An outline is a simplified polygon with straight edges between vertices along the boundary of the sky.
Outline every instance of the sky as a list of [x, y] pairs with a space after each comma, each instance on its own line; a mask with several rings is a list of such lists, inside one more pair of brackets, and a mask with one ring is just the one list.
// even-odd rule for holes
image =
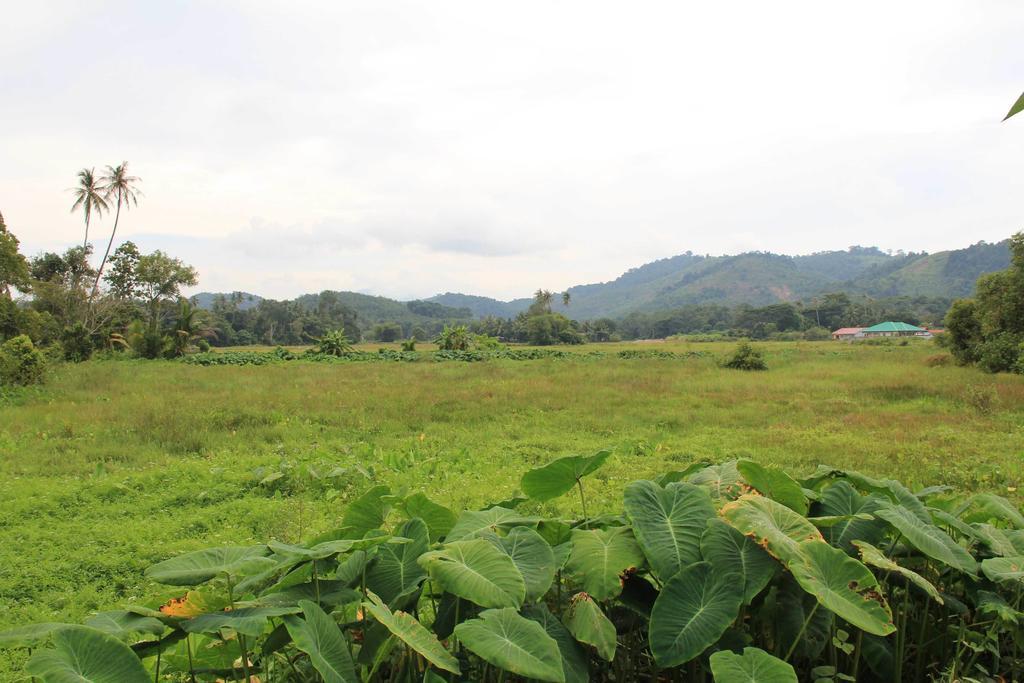
[[[720, 255], [755, 250], [800, 254], [859, 245], [928, 252], [1000, 240], [1022, 228], [1024, 119], [1000, 120], [1024, 87], [1024, 3], [1014, 0], [719, 3], [563, 1], [367, 1], [79, 2], [0, 0], [0, 211], [28, 254], [64, 249], [82, 240], [83, 217], [69, 212], [77, 170], [127, 161], [145, 196], [121, 220], [115, 244], [131, 238], [144, 250], [161, 249], [198, 268], [201, 292], [243, 290], [278, 299], [333, 288], [409, 299], [453, 290], [505, 299], [612, 279], [631, 267], [687, 251]], [[108, 216], [91, 227], [98, 252], [105, 247], [113, 221]]]

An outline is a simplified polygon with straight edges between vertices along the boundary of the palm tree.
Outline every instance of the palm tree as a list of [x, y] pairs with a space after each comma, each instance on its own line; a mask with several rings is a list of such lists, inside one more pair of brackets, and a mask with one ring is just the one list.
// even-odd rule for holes
[[143, 194], [137, 189], [136, 184], [142, 182], [140, 178], [128, 175], [127, 162], [123, 161], [121, 165], [114, 167], [108, 165], [104, 176], [99, 179], [101, 185], [100, 189], [104, 194], [104, 199], [109, 200], [116, 196], [116, 206], [115, 221], [110, 239], [96, 276], [90, 299], [90, 301], [95, 297], [104, 267], [108, 259], [118, 226], [120, 212], [123, 204], [126, 210], [133, 204], [137, 206], [137, 198]]
[[85, 227], [85, 236], [82, 248], [88, 249], [88, 238], [90, 221], [94, 212], [98, 217], [109, 208], [93, 169], [82, 168], [78, 174], [78, 185], [68, 190], [74, 193], [75, 200], [71, 208], [71, 212], [81, 209], [84, 215]]
[[563, 306], [568, 307], [570, 303], [571, 297], [570, 293], [568, 290], [562, 293], [562, 300]]

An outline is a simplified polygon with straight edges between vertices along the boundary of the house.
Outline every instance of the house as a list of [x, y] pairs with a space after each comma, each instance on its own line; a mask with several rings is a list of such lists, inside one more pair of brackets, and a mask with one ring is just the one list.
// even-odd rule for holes
[[883, 337], [914, 336], [925, 336], [928, 332], [928, 330], [901, 322], [888, 321], [863, 329], [860, 335], [866, 338]]
[[861, 333], [864, 328], [856, 327], [846, 327], [835, 330], [831, 334], [832, 340], [850, 340], [862, 336]]

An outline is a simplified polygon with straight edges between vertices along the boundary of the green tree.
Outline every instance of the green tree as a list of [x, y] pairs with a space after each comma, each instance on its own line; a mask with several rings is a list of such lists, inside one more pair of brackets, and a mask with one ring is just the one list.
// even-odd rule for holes
[[127, 162], [125, 161], [115, 167], [107, 166], [106, 174], [99, 180], [106, 201], [116, 200], [115, 220], [111, 235], [103, 258], [97, 271], [90, 299], [95, 298], [99, 285], [117, 230], [122, 206], [127, 210], [133, 205], [138, 206], [138, 197], [142, 195], [141, 191], [137, 189], [137, 185], [142, 179], [128, 174]]
[[82, 168], [78, 174], [78, 185], [70, 189], [75, 199], [70, 212], [80, 210], [84, 213], [85, 233], [83, 244], [83, 249], [88, 249], [88, 237], [91, 218], [94, 213], [99, 217], [109, 208], [99, 181], [95, 175], [94, 169]]
[[158, 249], [150, 254], [139, 256], [135, 272], [136, 294], [142, 302], [149, 317], [150, 329], [159, 329], [163, 302], [179, 300], [181, 287], [196, 285], [198, 281], [195, 269], [176, 258], [171, 257]]
[[28, 260], [19, 252], [19, 240], [11, 233], [7, 229], [1, 213], [0, 216], [0, 290], [10, 300], [12, 287], [22, 292], [27, 292], [31, 290], [31, 280]]
[[137, 290], [138, 286], [137, 273], [141, 253], [133, 242], [127, 241], [118, 247], [110, 259], [110, 268], [105, 279], [108, 284], [113, 295], [123, 299], [132, 299], [138, 296]]
[[206, 321], [206, 312], [193, 306], [188, 299], [181, 297], [178, 302], [177, 314], [171, 336], [172, 340], [171, 346], [174, 355], [181, 356], [194, 350], [197, 343], [216, 334]]

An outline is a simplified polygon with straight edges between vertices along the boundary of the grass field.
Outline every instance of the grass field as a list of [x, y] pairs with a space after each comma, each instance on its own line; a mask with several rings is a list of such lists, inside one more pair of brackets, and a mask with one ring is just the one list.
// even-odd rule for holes
[[[629, 481], [700, 459], [718, 460], [743, 456], [805, 472], [824, 462], [901, 480], [912, 486], [944, 483], [967, 489], [984, 489], [1017, 498], [1024, 454], [1024, 376], [987, 376], [973, 369], [925, 366], [923, 358], [937, 351], [929, 342], [903, 346], [855, 346], [825, 342], [762, 344], [771, 370], [751, 373], [720, 369], [712, 357], [676, 359], [315, 364], [299, 361], [256, 367], [197, 367], [174, 362], [98, 361], [57, 369], [46, 386], [0, 399], [0, 628], [32, 621], [77, 621], [92, 611], [174, 593], [144, 582], [145, 566], [185, 550], [219, 544], [260, 542], [270, 538], [294, 541], [331, 525], [346, 501], [376, 481], [410, 491], [421, 490], [445, 506], [475, 506], [510, 496], [524, 470], [561, 455], [611, 448], [615, 456], [591, 483], [592, 508], [619, 509], [613, 494]], [[726, 353], [734, 345], [665, 343], [655, 348]], [[9, 680], [21, 665], [0, 654], [0, 680]], [[572, 507], [574, 499], [566, 497], [548, 505]], [[638, 348], [632, 344], [599, 349]]]

